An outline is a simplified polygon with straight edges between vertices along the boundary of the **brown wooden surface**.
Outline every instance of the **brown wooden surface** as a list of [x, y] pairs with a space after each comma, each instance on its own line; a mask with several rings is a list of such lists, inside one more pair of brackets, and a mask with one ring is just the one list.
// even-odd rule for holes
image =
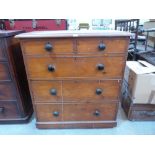
[[8, 64], [5, 62], [1, 63], [3, 62], [0, 62], [0, 80], [6, 81], [11, 80], [10, 74], [9, 71]]
[[[108, 99], [111, 100], [118, 100], [119, 92], [119, 88], [120, 86], [117, 80], [67, 80], [65, 81], [35, 81], [31, 82], [33, 95], [36, 102], [63, 102], [61, 101], [66, 102], [71, 101], [69, 102], [86, 101], [92, 101]], [[56, 89], [57, 91], [57, 95], [54, 96], [50, 94], [50, 90], [52, 89]], [[96, 93], [96, 89], [99, 88], [103, 90], [102, 94], [98, 95]]]
[[[73, 40], [68, 38], [63, 38], [65, 39], [52, 39], [36, 40], [24, 41], [23, 45], [24, 53], [24, 54], [37, 55], [41, 54], [45, 54], [56, 55], [53, 53], [64, 53], [69, 52], [69, 53], [73, 52]], [[51, 44], [53, 48], [51, 52], [47, 52], [49, 51], [45, 50], [45, 46], [48, 42], [49, 43]]]
[[0, 83], [0, 101], [3, 100], [16, 100], [16, 92], [14, 86], [14, 84], [10, 82], [6, 82], [8, 83]]
[[[72, 104], [67, 104], [63, 106], [63, 120], [66, 121], [87, 121], [108, 120], [115, 120], [116, 113], [115, 113], [117, 105], [116, 103], [106, 103], [102, 102], [104, 103], [98, 103], [78, 104], [75, 103], [74, 105]], [[100, 114], [99, 116], [95, 116], [94, 114], [96, 110], [100, 112]]]
[[45, 122], [36, 122], [36, 127], [39, 129], [52, 129], [50, 128], [55, 129], [55, 128], [64, 129], [69, 129], [84, 128], [92, 128], [90, 129], [95, 128], [109, 128], [116, 127], [117, 123], [118, 122], [112, 121], [113, 122], [109, 121], [102, 121], [102, 123], [91, 122], [89, 123], [84, 122], [82, 123], [76, 123], [78, 122], [74, 123], [70, 122], [68, 123], [64, 122], [64, 124], [59, 124], [59, 122], [55, 122], [55, 123], [54, 125], [52, 121], [52, 125], [50, 122], [43, 123]]
[[[62, 102], [62, 82], [60, 81], [33, 81], [32, 83], [31, 81], [31, 86], [34, 99], [34, 101], [37, 101], [42, 102], [40, 101], [47, 102]], [[56, 89], [57, 91], [57, 95], [53, 96], [52, 94], [51, 96], [50, 90], [52, 89]]]
[[[59, 38], [56, 39], [38, 39], [26, 40], [22, 42], [23, 47], [24, 51], [24, 54], [29, 55], [47, 55], [54, 56], [58, 54], [62, 54], [77, 53], [92, 53], [100, 54], [107, 53], [125, 53], [126, 51], [126, 46], [127, 40], [123, 38], [80, 38], [76, 39], [64, 38], [63, 39]], [[51, 51], [49, 51], [45, 50], [45, 45], [49, 42], [52, 46], [53, 47]], [[106, 47], [106, 49], [104, 50], [99, 50], [98, 46], [99, 46], [100, 43], [104, 43]]]
[[[115, 120], [116, 116], [116, 111], [117, 103], [115, 102], [111, 103], [107, 103], [103, 102], [104, 103], [91, 103], [85, 104], [87, 103], [79, 104], [64, 104], [66, 105], [60, 104], [36, 104], [35, 107], [37, 115], [37, 121], [43, 122], [54, 121], [88, 121], [107, 120]], [[99, 116], [95, 116], [94, 114], [97, 109], [100, 113], [100, 115]], [[56, 112], [54, 111], [59, 112], [59, 116], [57, 116], [57, 117], [53, 115], [53, 112]]]
[[36, 31], [20, 34], [15, 37], [18, 38], [29, 38], [27, 39], [34, 38], [69, 38], [67, 37], [71, 38], [86, 37], [111, 37], [109, 38], [116, 37], [120, 37], [129, 38], [130, 35], [131, 37], [131, 33], [122, 31], [110, 30], [103, 30], [105, 31], [97, 30], [66, 30], [68, 31], [64, 30], [59, 30], [61, 31]]
[[[77, 40], [77, 48], [79, 53], [87, 53], [91, 52], [100, 53], [125, 53], [126, 51], [126, 39], [122, 38], [80, 38], [78, 39]], [[105, 44], [106, 47], [105, 50], [99, 50], [98, 47], [98, 45], [101, 43]]]
[[[62, 112], [63, 114], [62, 109], [62, 104], [51, 104], [53, 105], [46, 104], [42, 103], [44, 104], [38, 104], [40, 105], [36, 104], [35, 106], [37, 121], [45, 121], [43, 122], [52, 121], [62, 121]], [[59, 112], [59, 116], [55, 117], [54, 115], [53, 117], [53, 112], [56, 112], [54, 111]]]
[[[3, 30], [4, 34], [3, 36], [2, 31], [0, 31], [0, 37], [1, 35], [0, 42], [0, 93], [0, 107], [6, 105], [5, 109], [6, 109], [0, 118], [0, 123], [22, 123], [28, 121], [32, 113], [32, 105], [30, 95], [29, 93], [25, 70], [23, 62], [21, 50], [20, 45], [18, 40], [13, 38], [13, 35], [23, 32], [24, 31], [4, 31]], [[5, 55], [5, 60], [4, 58]], [[18, 115], [17, 113], [18, 110]]]
[[[10, 119], [16, 118], [20, 118], [20, 112], [18, 111], [18, 107], [16, 102], [10, 101], [0, 101], [0, 109], [1, 113], [0, 111], [0, 123], [2, 120], [6, 121]], [[1, 111], [1, 110], [3, 107], [3, 111]]]
[[[87, 35], [83, 33], [76, 37], [66, 33], [65, 37], [60, 36], [63, 34], [57, 34], [52, 32], [52, 36], [51, 37], [47, 31], [47, 37], [44, 33], [44, 37], [39, 36], [36, 31], [32, 36], [28, 34], [19, 36], [16, 38], [21, 38], [21, 42], [26, 69], [34, 107], [37, 121], [37, 128], [89, 128], [112, 127], [116, 126], [116, 117], [118, 109], [119, 93], [122, 78], [124, 70], [126, 54], [128, 46], [129, 38], [128, 36], [119, 37], [116, 35], [112, 37], [109, 33], [108, 36], [98, 34], [91, 34]], [[51, 52], [47, 52], [44, 45], [48, 42], [52, 43], [53, 49]], [[100, 43], [104, 43], [106, 45], [106, 49], [102, 51], [97, 48]], [[100, 71], [96, 68], [98, 64], [102, 64], [105, 66], [104, 70]], [[57, 95], [50, 95], [50, 89], [56, 89]], [[96, 88], [100, 88], [104, 91], [99, 95], [96, 94]], [[55, 69], [53, 72], [48, 70], [48, 65], [53, 65]], [[97, 109], [101, 114], [95, 117], [94, 113]], [[52, 112], [59, 112], [59, 116], [54, 116]]]
[[[85, 102], [90, 101], [95, 102], [99, 100], [105, 100], [103, 99], [114, 100], [118, 100], [119, 90], [119, 84], [117, 80], [116, 81], [108, 80], [100, 80], [102, 81], [94, 80], [81, 80], [83, 81], [77, 80], [74, 80], [70, 81], [63, 81], [63, 85], [62, 89], [63, 97], [64, 102], [70, 101], [71, 102], [78, 101], [76, 102], [83, 101]], [[99, 95], [96, 94], [96, 90], [97, 88], [102, 89], [102, 93]]]
[[[124, 57], [117, 57], [111, 56], [101, 57], [97, 57], [92, 57], [72, 58], [55, 57], [57, 58], [39, 57], [30, 57], [25, 59], [29, 76], [29, 78], [34, 79], [46, 79], [59, 78], [70, 77], [68, 78], [75, 77], [87, 77], [114, 78], [121, 78], [122, 76], [123, 71], [124, 67], [123, 68], [124, 61]], [[101, 71], [97, 69], [97, 64], [103, 64], [105, 67], [105, 69]], [[48, 70], [48, 65], [52, 65], [55, 67], [55, 71], [52, 72]]]

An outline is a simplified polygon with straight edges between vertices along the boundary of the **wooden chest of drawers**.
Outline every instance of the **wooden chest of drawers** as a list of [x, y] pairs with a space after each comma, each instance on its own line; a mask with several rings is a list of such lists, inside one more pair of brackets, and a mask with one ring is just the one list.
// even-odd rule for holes
[[118, 107], [120, 89], [126, 56], [130, 34], [124, 32], [110, 31], [49, 31], [45, 32], [32, 32], [15, 36], [20, 39], [30, 88], [31, 88], [31, 94], [37, 122], [36, 121], [37, 128], [93, 128], [112, 127], [116, 126], [116, 118]]
[[25, 69], [21, 50], [20, 45], [18, 40], [13, 38], [15, 34], [16, 35], [20, 33], [23, 33], [23, 31], [0, 31], [0, 123], [20, 123], [27, 122], [29, 119], [33, 111], [31, 98], [30, 95], [28, 87], [28, 81], [27, 81]]

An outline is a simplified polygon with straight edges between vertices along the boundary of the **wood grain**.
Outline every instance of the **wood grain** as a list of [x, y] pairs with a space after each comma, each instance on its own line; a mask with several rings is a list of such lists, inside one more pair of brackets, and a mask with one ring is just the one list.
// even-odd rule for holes
[[[44, 55], [48, 54], [53, 56], [57, 53], [63, 53], [65, 54], [66, 52], [69, 53], [73, 52], [73, 41], [72, 39], [64, 38], [62, 39], [45, 39], [31, 40], [25, 41], [21, 44], [23, 44], [24, 52], [24, 54], [31, 55], [37, 55], [42, 54]], [[53, 49], [49, 52], [45, 49], [45, 45], [48, 43], [50, 43], [52, 45]]]
[[6, 81], [11, 80], [11, 79], [9, 71], [8, 64], [4, 62], [2, 62], [4, 63], [0, 62], [0, 80]]
[[20, 117], [20, 112], [18, 111], [18, 107], [16, 102], [10, 101], [11, 102], [7, 101], [0, 101], [0, 109], [2, 109], [3, 107], [3, 109], [0, 113], [0, 123], [3, 119], [3, 121], [11, 119], [9, 120], [11, 120], [16, 117], [16, 118], [20, 118], [21, 116]]
[[0, 101], [3, 100], [16, 100], [16, 94], [15, 89], [13, 83], [9, 82], [5, 82], [7, 83], [0, 83]]
[[[111, 56], [107, 57], [93, 57], [73, 58], [65, 58], [57, 57], [53, 58], [43, 57], [34, 57], [26, 58], [27, 70], [28, 70], [29, 78], [34, 79], [52, 79], [56, 78], [75, 77], [87, 77], [114, 78], [118, 78], [122, 77], [122, 75], [124, 67], [123, 68], [124, 61], [124, 57], [114, 57]], [[55, 67], [55, 71], [52, 72], [48, 71], [48, 65], [52, 65]], [[105, 67], [105, 69], [100, 71], [97, 67], [98, 64], [103, 64]]]

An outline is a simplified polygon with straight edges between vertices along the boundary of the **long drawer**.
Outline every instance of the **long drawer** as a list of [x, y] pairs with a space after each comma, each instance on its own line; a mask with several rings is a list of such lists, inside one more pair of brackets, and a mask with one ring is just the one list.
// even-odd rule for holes
[[110, 100], [118, 100], [119, 92], [120, 85], [118, 80], [90, 80], [86, 79], [88, 80], [67, 80], [43, 81], [32, 81], [31, 84], [32, 91], [34, 99], [37, 102], [77, 102], [82, 101], [86, 102], [88, 101], [105, 100], [103, 99]]
[[9, 119], [13, 119], [21, 116], [20, 115], [20, 114], [18, 110], [17, 103], [17, 102], [10, 101], [12, 102], [6, 101], [0, 101], [0, 119], [2, 120], [3, 119], [7, 119], [5, 120]]
[[24, 54], [29, 55], [44, 55], [48, 54], [52, 56], [52, 55], [59, 54], [69, 54], [77, 52], [80, 53], [100, 53], [124, 53], [126, 52], [127, 44], [127, 40], [123, 38], [116, 38], [118, 37], [110, 38], [90, 38], [84, 37], [86, 38], [78, 38], [74, 39], [70, 38], [44, 39], [30, 39], [26, 41], [23, 41], [22, 44], [24, 52]]
[[3, 100], [16, 100], [16, 91], [13, 83], [11, 82], [5, 82], [1, 83], [0, 81], [0, 101]]
[[40, 104], [36, 104], [35, 107], [37, 119], [37, 121], [43, 122], [54, 121], [92, 121], [111, 120], [115, 120], [116, 118], [117, 106], [118, 106], [117, 102], [111, 102], [113, 101], [106, 103], [90, 103], [84, 104], [86, 103], [81, 104], [77, 103], [73, 104], [64, 104], [66, 105], [60, 104], [51, 104], [53, 105], [47, 104], [43, 104], [45, 103]]
[[107, 56], [105, 57], [75, 57], [77, 58], [71, 57], [56, 57], [52, 58], [44, 57], [30, 57], [25, 59], [26, 61], [29, 78], [34, 79], [50, 79], [54, 78], [79, 77], [87, 77], [112, 78], [121, 78], [122, 76], [123, 71], [124, 67], [124, 57], [118, 56]]
[[0, 82], [1, 80], [6, 81], [4, 80], [8, 81], [6, 80], [11, 80], [11, 79], [8, 67], [8, 63], [2, 62], [4, 63], [0, 62]]

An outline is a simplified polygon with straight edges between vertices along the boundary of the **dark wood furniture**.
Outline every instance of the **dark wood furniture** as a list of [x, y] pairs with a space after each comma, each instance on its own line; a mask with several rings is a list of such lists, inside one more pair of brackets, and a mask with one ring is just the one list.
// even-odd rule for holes
[[15, 37], [19, 38], [21, 43], [24, 60], [28, 77], [29, 85], [31, 89], [31, 94], [36, 117], [36, 124], [38, 128], [97, 128], [112, 127], [116, 126], [116, 119], [118, 107], [120, 89], [126, 58], [126, 54], [128, 46], [130, 34], [126, 32], [114, 31], [92, 31], [87, 30], [83, 31], [56, 31], [38, 32], [24, 33]]
[[28, 121], [33, 111], [31, 98], [30, 96], [26, 74], [21, 50], [19, 42], [17, 39], [14, 39], [14, 35], [21, 33], [23, 33], [23, 31], [5, 31], [0, 30], [0, 123], [23, 123]]
[[127, 117], [130, 121], [155, 121], [155, 106], [154, 104], [144, 103], [146, 104], [133, 103], [132, 100], [131, 94], [130, 94], [127, 82], [124, 81], [123, 84], [121, 96], [121, 99], [122, 107]]

